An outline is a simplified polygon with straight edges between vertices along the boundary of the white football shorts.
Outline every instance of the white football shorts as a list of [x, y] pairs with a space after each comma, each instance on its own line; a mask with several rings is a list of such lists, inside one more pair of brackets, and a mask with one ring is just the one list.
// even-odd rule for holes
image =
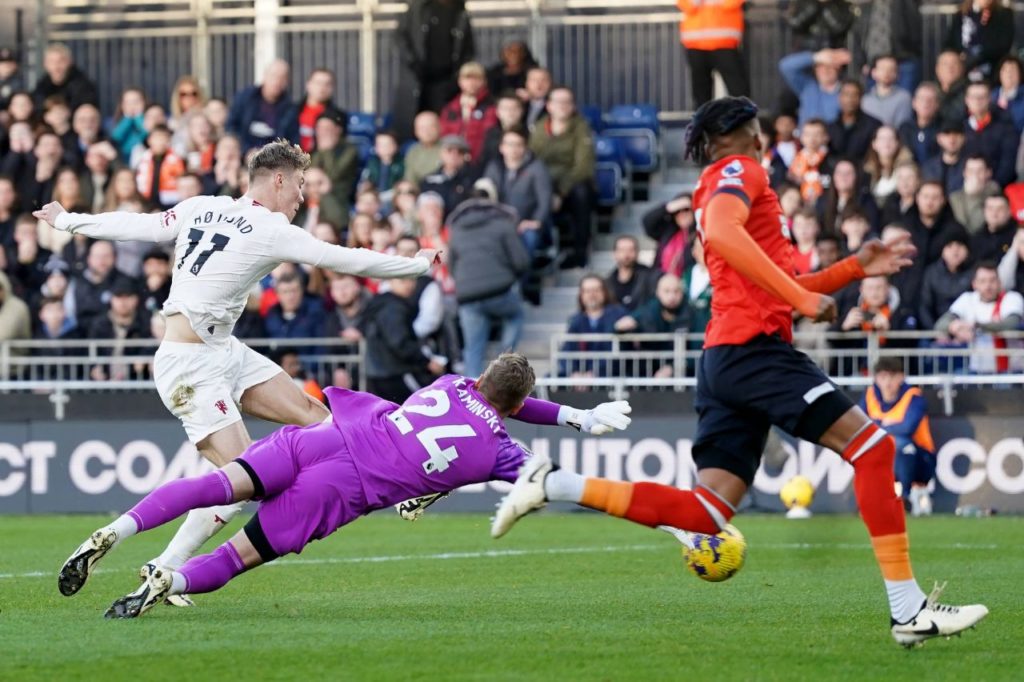
[[160, 398], [171, 413], [180, 419], [191, 443], [197, 444], [207, 436], [240, 420], [239, 402], [245, 390], [272, 378], [283, 371], [278, 365], [248, 347], [232, 336], [226, 344], [214, 346], [201, 343], [162, 342], [154, 355], [154, 379]]

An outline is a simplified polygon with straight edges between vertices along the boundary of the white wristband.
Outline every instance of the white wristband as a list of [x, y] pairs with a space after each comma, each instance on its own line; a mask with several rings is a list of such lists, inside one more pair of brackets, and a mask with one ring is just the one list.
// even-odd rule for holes
[[557, 420], [559, 425], [564, 426], [569, 426], [578, 430], [581, 430], [584, 411], [563, 404], [559, 409]]

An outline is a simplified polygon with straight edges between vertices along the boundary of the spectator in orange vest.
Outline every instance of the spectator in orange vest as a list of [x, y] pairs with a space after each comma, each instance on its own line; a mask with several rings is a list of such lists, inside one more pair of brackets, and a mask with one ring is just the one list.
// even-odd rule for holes
[[157, 125], [150, 131], [146, 142], [147, 150], [142, 156], [136, 171], [137, 188], [140, 194], [155, 206], [166, 208], [178, 203], [177, 179], [186, 172], [184, 161], [170, 149], [171, 131], [165, 125]]
[[677, 5], [684, 15], [680, 23], [680, 39], [686, 50], [691, 76], [694, 109], [712, 99], [712, 72], [717, 71], [724, 80], [729, 94], [735, 96], [746, 96], [751, 93], [746, 68], [739, 49], [743, 36], [743, 7], [745, 0], [677, 0]]
[[936, 462], [935, 447], [931, 432], [926, 400], [920, 389], [906, 384], [902, 359], [893, 357], [883, 357], [874, 366], [875, 382], [869, 387], [861, 401], [860, 406], [874, 422], [892, 435], [897, 445], [895, 472], [903, 501], [909, 502], [913, 516], [930, 515], [933, 508], [927, 487], [935, 475]]

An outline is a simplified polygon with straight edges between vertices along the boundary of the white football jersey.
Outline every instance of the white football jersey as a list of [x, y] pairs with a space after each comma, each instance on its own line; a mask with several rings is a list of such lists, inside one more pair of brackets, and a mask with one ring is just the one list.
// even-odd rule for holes
[[351, 249], [323, 242], [297, 226], [291, 225], [282, 213], [272, 212], [246, 196], [236, 200], [229, 197], [198, 196], [187, 200], [160, 214], [142, 214], [118, 212], [95, 215], [64, 213], [57, 218], [57, 228], [101, 239], [175, 242], [170, 293], [164, 307], [165, 314], [185, 314], [196, 333], [207, 343], [218, 344], [226, 342], [245, 306], [249, 293], [258, 282], [282, 262], [294, 262], [356, 275], [380, 278], [418, 276], [429, 270], [431, 264], [423, 258], [406, 258], [381, 254], [365, 249]]

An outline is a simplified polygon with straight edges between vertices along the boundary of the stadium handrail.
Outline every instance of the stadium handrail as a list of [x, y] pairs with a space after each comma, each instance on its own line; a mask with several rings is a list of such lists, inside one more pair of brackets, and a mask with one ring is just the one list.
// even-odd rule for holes
[[[160, 340], [154, 339], [112, 340], [108, 339], [78, 339], [74, 340], [9, 340], [0, 342], [0, 392], [63, 390], [135, 390], [152, 388], [151, 367]], [[363, 367], [365, 354], [363, 340], [356, 342], [338, 338], [315, 338], [277, 339], [248, 339], [245, 344], [257, 351], [269, 356], [286, 350], [296, 352], [307, 370], [320, 385], [333, 384], [333, 372], [340, 367], [351, 372]], [[127, 374], [130, 378], [93, 380], [90, 373], [99, 366], [107, 377]], [[365, 388], [365, 376], [358, 372], [358, 388]], [[122, 351], [130, 351], [138, 354], [126, 354]]]
[[[547, 376], [537, 379], [537, 392], [542, 398], [557, 390], [603, 390], [616, 399], [626, 398], [634, 390], [688, 391], [696, 387], [695, 367], [704, 335], [679, 332], [666, 334], [554, 334], [551, 338], [551, 368], [556, 372], [562, 360], [605, 362], [629, 368], [632, 373], [606, 376]], [[858, 370], [846, 373], [831, 372], [832, 379], [843, 388], [862, 389], [873, 381], [867, 371], [879, 357], [902, 357], [907, 364], [907, 381], [913, 385], [937, 387], [946, 415], [952, 414], [956, 386], [1024, 388], [1024, 336], [1024, 332], [1008, 332], [999, 335], [1012, 342], [1007, 349], [993, 349], [994, 354], [1008, 358], [1015, 371], [1008, 373], [967, 373], [966, 368], [972, 347], [886, 347], [880, 341], [930, 343], [942, 335], [929, 331], [895, 331], [884, 334], [860, 332], [795, 333], [795, 344], [826, 340], [864, 343], [864, 348], [813, 348], [807, 353], [828, 371], [834, 361], [856, 361]], [[91, 367], [147, 366], [152, 362], [153, 354], [105, 356], [102, 351], [120, 348], [156, 351], [159, 340], [85, 340], [11, 340], [0, 342], [0, 394], [49, 393], [58, 419], [63, 419], [68, 392], [115, 392], [151, 390], [155, 387], [147, 372], [137, 372], [134, 378], [95, 381], [90, 376]], [[358, 374], [358, 387], [365, 390], [365, 344], [334, 338], [308, 338], [304, 339], [253, 339], [245, 341], [251, 348], [268, 353], [294, 349], [322, 386], [332, 383], [333, 371], [339, 367]], [[666, 362], [673, 362], [672, 377], [654, 377], [635, 371], [643, 363]], [[565, 341], [610, 344], [610, 350], [561, 350]], [[670, 344], [653, 350], [622, 348], [631, 344]], [[85, 355], [62, 356], [54, 353], [85, 349]], [[9, 378], [16, 371], [22, 378]], [[933, 363], [925, 372], [925, 362]]]

